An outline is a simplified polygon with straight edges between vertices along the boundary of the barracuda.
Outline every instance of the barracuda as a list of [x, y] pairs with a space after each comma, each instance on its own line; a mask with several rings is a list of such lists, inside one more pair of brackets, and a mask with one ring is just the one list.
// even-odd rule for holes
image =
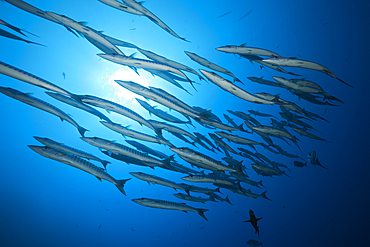
[[111, 122], [111, 120], [102, 113], [95, 109], [89, 106], [84, 104], [81, 102], [77, 101], [72, 98], [68, 97], [58, 93], [46, 92], [48, 95], [60, 101], [75, 107], [81, 109], [94, 115], [105, 121]]
[[245, 46], [245, 44], [243, 44], [239, 46], [233, 45], [228, 45], [216, 48], [216, 50], [221, 51], [226, 53], [243, 54], [249, 55], [249, 54], [265, 56], [276, 57], [280, 57], [280, 55], [274, 52], [264, 49], [260, 48], [250, 47]]
[[214, 83], [221, 88], [230, 93], [240, 98], [250, 102], [261, 104], [271, 104], [271, 105], [275, 104], [275, 102], [266, 100], [249, 93], [246, 91], [238, 87], [231, 82], [223, 78], [216, 74], [216, 73], [203, 70], [200, 69], [200, 72], [209, 80]]
[[268, 63], [275, 65], [282, 66], [296, 67], [309, 69], [318, 71], [328, 75], [331, 77], [336, 79], [340, 81], [348, 86], [352, 87], [354, 87], [340, 79], [331, 71], [327, 68], [317, 63], [309, 61], [296, 59], [294, 58], [272, 57], [274, 58], [263, 59], [262, 61]]
[[46, 146], [59, 150], [75, 155], [81, 157], [91, 160], [95, 160], [101, 162], [103, 165], [106, 170], [106, 168], [107, 164], [111, 163], [111, 162], [103, 160], [91, 154], [86, 152], [63, 144], [64, 143], [59, 143], [55, 141], [48, 138], [46, 138], [38, 137], [34, 136], [35, 139]]
[[233, 186], [235, 185], [237, 181], [235, 180], [230, 179], [226, 177], [219, 176], [214, 174], [210, 174], [206, 175], [191, 175], [184, 177], [180, 178], [186, 181], [192, 182], [209, 183], [214, 183], [225, 184]]
[[0, 87], [0, 92], [10, 97], [37, 108], [50, 113], [59, 117], [62, 121], [65, 120], [76, 127], [78, 130], [81, 136], [84, 136], [84, 134], [87, 130], [81, 126], [65, 113], [58, 108], [44, 101], [34, 97], [30, 95], [11, 88]]
[[141, 172], [130, 172], [131, 175], [141, 180], [146, 181], [150, 184], [157, 184], [169, 187], [171, 187], [176, 190], [178, 189], [182, 190], [186, 190], [183, 187], [175, 182], [153, 175], [151, 175]]
[[124, 184], [131, 179], [116, 180], [101, 168], [96, 166], [91, 163], [76, 156], [72, 155], [66, 153], [47, 146], [42, 147], [40, 146], [28, 145], [29, 148], [43, 156], [52, 159], [66, 164], [74, 167], [96, 176], [99, 180], [103, 179], [112, 183], [126, 196], [124, 189]]
[[208, 209], [195, 208], [187, 205], [184, 203], [179, 203], [168, 201], [156, 199], [143, 198], [139, 198], [137, 199], [133, 199], [131, 200], [143, 206], [156, 208], [165, 209], [179, 210], [184, 212], [191, 211], [196, 212], [202, 217], [206, 220], [208, 221], [209, 220], [205, 217], [204, 212], [209, 211]]
[[112, 130], [121, 134], [124, 136], [128, 136], [133, 138], [136, 139], [145, 141], [150, 142], [167, 145], [168, 146], [173, 146], [171, 143], [166, 140], [139, 132], [134, 130], [132, 130], [119, 124], [111, 122], [108, 122], [100, 121], [100, 123]]
[[103, 37], [100, 33], [86, 26], [85, 26], [79, 22], [77, 22], [70, 18], [66, 16], [57, 14], [55, 13], [46, 11], [45, 13], [55, 19], [67, 26], [75, 30], [79, 33], [92, 39], [96, 41], [109, 49], [113, 52], [120, 55], [125, 55], [118, 48], [109, 41]]
[[163, 166], [165, 161], [159, 160], [152, 157], [146, 154], [140, 152], [136, 150], [115, 142], [96, 137], [83, 137], [82, 140], [89, 143], [90, 144], [99, 148], [111, 151], [111, 152], [120, 154], [134, 158], [145, 162], [148, 163], [148, 166]]
[[208, 198], [197, 197], [185, 194], [179, 193], [175, 193], [177, 194], [172, 194], [178, 198], [185, 200], [196, 202], [204, 203], [208, 201], [215, 201], [213, 202], [217, 201], [212, 197], [211, 196]]
[[122, 4], [123, 3], [113, 0], [98, 0], [101, 2], [112, 7], [125, 12], [137, 15], [144, 15], [143, 13], [135, 9], [130, 7], [130, 6]]
[[45, 89], [59, 93], [75, 98], [75, 95], [54, 84], [34, 75], [5, 63], [0, 61], [0, 73], [14, 78], [31, 84]]
[[192, 111], [188, 110], [190, 109], [185, 108], [174, 101], [170, 98], [168, 98], [164, 95], [158, 93], [148, 88], [141, 86], [141, 85], [131, 81], [127, 81], [115, 80], [118, 84], [127, 89], [148, 99], [152, 100], [165, 106], [169, 108], [196, 119], [202, 118], [201, 117], [201, 116], [198, 112]]

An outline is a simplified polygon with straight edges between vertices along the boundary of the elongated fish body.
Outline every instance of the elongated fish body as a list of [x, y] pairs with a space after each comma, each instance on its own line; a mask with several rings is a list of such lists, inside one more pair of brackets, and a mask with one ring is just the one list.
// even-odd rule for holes
[[183, 130], [183, 129], [173, 125], [168, 124], [168, 123], [156, 121], [157, 120], [148, 120], [154, 127], [172, 132], [178, 133], [182, 135], [186, 135], [187, 136], [193, 140], [196, 140], [196, 137], [187, 131]]
[[258, 111], [252, 110], [248, 110], [248, 112], [252, 115], [264, 117], [271, 117], [269, 118], [275, 117], [276, 119], [276, 117], [270, 114], [262, 113]]
[[180, 178], [186, 181], [193, 182], [208, 183], [212, 183], [227, 184], [232, 186], [236, 184], [236, 181], [228, 178], [226, 177], [220, 176], [213, 174], [210, 174], [206, 175], [191, 175], [184, 177]]
[[210, 166], [201, 162], [195, 158], [194, 158], [183, 156], [180, 154], [178, 154], [180, 158], [187, 162], [191, 164], [192, 167], [195, 166], [201, 169], [205, 169], [213, 171], [215, 171], [215, 168], [212, 166]]
[[139, 99], [136, 98], [136, 99], [141, 106], [146, 109], [149, 113], [150, 114], [156, 115], [158, 117], [164, 120], [175, 123], [186, 124], [191, 124], [191, 122], [189, 121], [183, 121], [159, 109], [155, 108], [148, 103]]
[[145, 153], [147, 153], [162, 159], [166, 159], [170, 157], [169, 156], [163, 153], [156, 150], [154, 150], [136, 141], [132, 140], [125, 140], [125, 141], [139, 150]]
[[262, 126], [256, 126], [252, 127], [253, 132], [254, 131], [257, 131], [271, 135], [277, 136], [281, 136], [286, 138], [292, 141], [297, 145], [297, 141], [296, 138], [289, 133], [269, 126], [265, 126], [261, 125]]
[[236, 169], [223, 164], [223, 163], [203, 154], [199, 152], [197, 152], [188, 148], [183, 147], [181, 148], [176, 148], [172, 147], [171, 150], [176, 153], [182, 156], [195, 160], [208, 166], [213, 168], [215, 170], [228, 171], [232, 171], [236, 172], [237, 170]]
[[34, 85], [48, 90], [63, 94], [69, 96], [73, 98], [75, 97], [75, 95], [54, 84], [34, 75], [5, 63], [0, 61], [0, 73], [14, 78]]
[[45, 13], [45, 12], [23, 1], [19, 0], [4, 0], [7, 2], [25, 11], [33, 14], [43, 18], [59, 24], [59, 21], [58, 21]]
[[158, 62], [170, 65], [171, 66], [180, 70], [183, 70], [194, 74], [198, 76], [199, 76], [200, 79], [203, 79], [195, 70], [189, 67], [184, 65], [168, 59], [164, 57], [154, 53], [150, 51], [144, 50], [139, 48], [138, 51], [140, 52], [148, 58], [149, 58]]
[[276, 53], [265, 49], [252, 47], [248, 47], [243, 44], [243, 45], [238, 46], [232, 45], [228, 45], [216, 48], [216, 50], [221, 51], [227, 53], [241, 54], [250, 55], [250, 54], [264, 56], [276, 57], [280, 57], [280, 55]]
[[16, 40], [22, 41], [30, 44], [34, 44], [43, 46], [43, 45], [38, 43], [27, 40], [17, 36], [18, 35], [15, 35], [0, 28], [0, 34], [1, 36]]
[[190, 201], [204, 203], [208, 201], [215, 201], [214, 199], [210, 197], [208, 198], [197, 197], [185, 194], [179, 193], [175, 193], [177, 194], [172, 194], [175, 196], [181, 199]]
[[[216, 144], [217, 142], [218, 147], [220, 147], [224, 149], [225, 150], [227, 150], [237, 155], [239, 155], [239, 153], [232, 148], [227, 144], [220, 138], [216, 135], [212, 133], [208, 133], [208, 134], [215, 142]], [[225, 153], [227, 155], [228, 155], [226, 151]]]
[[280, 84], [290, 90], [296, 90], [307, 93], [319, 94], [323, 94], [325, 95], [328, 94], [321, 89], [315, 88], [308, 86], [301, 85], [296, 83], [295, 80], [288, 80], [284, 78], [280, 77], [273, 77], [273, 79], [277, 81]]
[[340, 79], [331, 71], [327, 68], [317, 63], [309, 61], [296, 59], [292, 58], [274, 57], [270, 58], [264, 59], [261, 61], [266, 62], [274, 65], [283, 66], [296, 67], [309, 69], [318, 71], [328, 75], [333, 78], [337, 79], [343, 83], [351, 87], [353, 87]]
[[102, 108], [108, 111], [112, 111], [124, 116], [132, 119], [137, 122], [141, 125], [144, 125], [152, 129], [156, 132], [158, 132], [158, 130], [151, 125], [148, 121], [138, 114], [130, 109], [119, 104], [105, 99], [90, 95], [78, 95], [77, 97], [83, 102], [87, 104]]
[[234, 127], [238, 128], [239, 126], [234, 122], [232, 118], [225, 114], [223, 114], [228, 123], [232, 125]]
[[238, 180], [242, 182], [244, 182], [256, 187], [260, 188], [260, 186], [265, 187], [262, 183], [262, 180], [258, 181], [260, 182], [254, 181], [246, 177], [234, 172], [230, 172], [230, 175], [234, 177]]
[[159, 184], [165, 186], [174, 188], [175, 190], [178, 189], [185, 190], [180, 185], [172, 181], [159, 177], [154, 175], [150, 175], [142, 172], [130, 172], [131, 175], [139, 179], [146, 181], [150, 184]]
[[141, 85], [131, 81], [127, 81], [115, 80], [118, 84], [127, 89], [148, 99], [152, 100], [165, 106], [169, 108], [196, 119], [201, 117], [199, 113], [195, 112], [183, 107], [183, 106], [174, 101], [170, 98], [167, 98], [165, 94], [160, 94], [148, 88], [141, 86]]
[[89, 153], [85, 152], [81, 150], [75, 149], [77, 148], [70, 147], [61, 143], [59, 143], [48, 138], [46, 138], [38, 137], [34, 136], [35, 139], [40, 142], [46, 146], [59, 150], [84, 158], [98, 161], [102, 163], [104, 167], [104, 168], [111, 162], [103, 160]]
[[74, 99], [63, 95], [58, 93], [46, 92], [48, 95], [60, 101], [75, 107], [81, 109], [94, 115], [105, 121], [111, 122], [111, 120], [103, 114], [97, 110]]
[[112, 130], [121, 134], [124, 136], [128, 136], [133, 138], [145, 141], [150, 142], [167, 145], [170, 146], [174, 146], [169, 142], [160, 138], [149, 135], [133, 130], [130, 129], [119, 124], [111, 122], [108, 122], [100, 121], [100, 123]]
[[204, 141], [213, 148], [216, 149], [218, 148], [205, 136], [200, 133], [196, 132], [193, 132], [197, 137], [198, 138]]
[[196, 212], [202, 217], [206, 220], [208, 221], [209, 220], [205, 217], [204, 212], [209, 211], [208, 209], [204, 209], [196, 208], [189, 206], [184, 203], [180, 203], [156, 199], [142, 198], [138, 198], [140, 199], [133, 199], [131, 200], [143, 206], [156, 208], [165, 209], [179, 210], [184, 212], [191, 211]]
[[292, 127], [293, 130], [298, 133], [309, 138], [321, 141], [323, 141], [327, 142], [326, 140], [311, 133], [305, 131], [299, 128], [296, 128]]
[[216, 74], [216, 73], [203, 70], [200, 69], [200, 72], [209, 80], [214, 83], [221, 88], [230, 93], [240, 98], [250, 102], [261, 104], [275, 104], [275, 102], [269, 101], [258, 97], [252, 94], [251, 94], [244, 90], [238, 87], [231, 82], [223, 78]]
[[8, 23], [1, 19], [0, 20], [0, 24], [5, 26], [13, 30], [14, 31], [18, 32], [19, 34], [23, 34], [22, 35], [27, 37], [27, 35], [26, 35], [22, 32], [26, 32], [35, 36], [35, 35], [24, 30], [14, 26]]
[[261, 125], [261, 123], [257, 120], [251, 116], [250, 115], [252, 114], [247, 114], [241, 111], [238, 111], [226, 110], [230, 113], [240, 118], [253, 123], [253, 124], [257, 126]]
[[104, 34], [101, 34], [102, 36], [114, 45], [119, 46], [125, 47], [128, 48], [136, 48], [134, 49], [138, 48], [137, 46], [131, 43], [127, 42], [111, 37]]
[[[179, 88], [185, 91], [190, 94], [184, 87], [173, 78], [172, 77], [176, 75], [174, 75], [169, 72], [158, 70], [148, 69], [144, 69], [149, 72], [154, 76], [155, 75], [169, 82]], [[180, 78], [179, 76], [178, 78]], [[181, 79], [183, 79], [182, 77]]]
[[184, 183], [179, 184], [184, 187], [186, 190], [186, 191], [188, 195], [190, 191], [198, 193], [205, 193], [205, 194], [218, 192], [219, 194], [220, 192], [219, 188], [214, 189], [205, 187], [201, 187], [192, 185], [190, 185]]
[[123, 4], [121, 2], [114, 0], [98, 0], [101, 2], [112, 7], [122, 11], [137, 15], [144, 15], [143, 13], [135, 9], [130, 7], [130, 6]]
[[246, 77], [250, 80], [257, 83], [265, 85], [278, 87], [282, 87], [281, 85], [275, 82], [268, 80], [262, 79], [262, 76], [261, 78], [255, 77]]
[[230, 134], [222, 131], [216, 131], [215, 133], [220, 136], [225, 138], [235, 143], [245, 145], [259, 145], [262, 143], [257, 142], [247, 138], [242, 137], [235, 135]]
[[106, 39], [100, 33], [96, 31], [91, 28], [85, 26], [78, 22], [77, 22], [66, 16], [57, 14], [55, 13], [46, 11], [45, 13], [55, 19], [67, 26], [75, 30], [79, 33], [85, 36], [87, 36], [96, 41], [107, 47], [111, 50], [120, 55], [125, 55], [119, 49]]
[[288, 175], [285, 172], [279, 169], [263, 165], [261, 165], [257, 163], [252, 163], [251, 165], [254, 170], [258, 173], [265, 172], [270, 173], [274, 175], [283, 175], [281, 174]]
[[160, 88], [150, 86], [149, 88], [153, 91], [157, 93], [158, 94], [162, 95], [162, 96], [171, 100], [175, 102], [179, 105], [186, 109], [195, 114], [199, 114], [199, 112], [195, 110], [195, 109], [179, 99], [173, 95]]
[[0, 87], [0, 92], [10, 97], [20, 101], [29, 105], [33, 106], [42, 110], [50, 113], [57, 116], [58, 117], [62, 120], [65, 120], [75, 126], [78, 130], [82, 137], [87, 130], [81, 126], [65, 113], [58, 108], [44, 101], [34, 97], [30, 95], [11, 88]]
[[45, 157], [61, 162], [79, 169], [96, 176], [99, 180], [103, 179], [113, 183], [125, 196], [126, 194], [124, 190], [124, 185], [129, 179], [117, 180], [110, 176], [106, 171], [99, 167], [98, 167], [93, 164], [74, 155], [71, 155], [56, 149], [49, 147], [45, 146], [43, 147], [39, 146], [29, 145], [29, 147], [34, 151]]
[[206, 67], [214, 70], [225, 74], [230, 76], [234, 78], [234, 80], [240, 81], [235, 75], [226, 69], [219, 66], [211, 62], [204, 58], [197, 55], [197, 54], [185, 51], [186, 54], [194, 61]]
[[117, 160], [122, 161], [128, 164], [132, 164], [147, 167], [149, 167], [153, 169], [158, 165], [156, 164], [151, 165], [150, 163], [128, 156], [112, 152], [113, 151], [102, 150], [101, 152], [112, 158]]
[[224, 124], [219, 122], [213, 121], [206, 119], [203, 118], [199, 119], [199, 123], [200, 122], [207, 125], [220, 129], [231, 131], [246, 131], [241, 127], [243, 126], [239, 126], [238, 128]]
[[169, 27], [162, 21], [156, 16], [151, 12], [149, 10], [142, 6], [142, 4], [137, 2], [133, 0], [122, 0], [122, 2], [133, 8], [138, 11], [142, 13], [148, 18], [163, 29], [167, 32], [176, 37], [177, 38], [187, 41], [185, 39], [179, 36]]
[[163, 161], [154, 158], [146, 154], [118, 143], [100, 138], [96, 137], [83, 137], [81, 139], [90, 144], [99, 148], [111, 151], [111, 152], [120, 154], [138, 159], [148, 163], [149, 164], [151, 164], [147, 166], [159, 166], [163, 165]]
[[299, 99], [303, 99], [314, 104], [321, 105], [330, 105], [335, 106], [335, 105], [325, 101], [326, 102], [316, 99], [320, 96], [316, 96], [312, 95], [302, 92], [294, 90], [293, 89], [292, 94], [296, 95]]
[[148, 69], [161, 70], [174, 73], [185, 78], [190, 82], [191, 81], [184, 73], [177, 69], [169, 65], [149, 60], [136, 58], [128, 56], [117, 54], [96, 54], [99, 56], [105, 59], [115, 63], [131, 67], [142, 68]]

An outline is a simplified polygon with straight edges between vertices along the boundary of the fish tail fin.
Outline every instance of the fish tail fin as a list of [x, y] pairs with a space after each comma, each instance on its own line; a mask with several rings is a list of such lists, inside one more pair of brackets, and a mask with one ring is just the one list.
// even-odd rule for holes
[[131, 179], [130, 177], [129, 179], [127, 179], [117, 180], [117, 183], [115, 184], [118, 189], [126, 196], [127, 196], [124, 190], [124, 186], [127, 181]]
[[264, 191], [261, 195], [262, 197], [268, 200], [273, 201], [266, 196], [267, 191]]
[[336, 79], [340, 81], [348, 86], [352, 87], [353, 89], [353, 86], [347, 83], [340, 79], [336, 77]]
[[80, 126], [78, 126], [78, 130], [81, 136], [84, 137], [85, 132], [88, 131], [88, 130]]
[[230, 204], [233, 205], [230, 201], [228, 195], [225, 197], [225, 201]]
[[105, 170], [106, 170], [106, 166], [111, 163], [111, 162], [103, 160], [101, 160], [101, 162], [103, 165]]
[[164, 139], [162, 132], [162, 128], [160, 128], [152, 127], [155, 129], [153, 129], [158, 136], [159, 137], [162, 139]]
[[263, 181], [261, 179], [258, 183], [258, 185], [260, 185], [265, 188], [266, 188], [262, 183]]
[[203, 209], [199, 208], [197, 209], [196, 209], [198, 214], [206, 220], [208, 221], [208, 220], [204, 214], [206, 212], [210, 210], [206, 209]]

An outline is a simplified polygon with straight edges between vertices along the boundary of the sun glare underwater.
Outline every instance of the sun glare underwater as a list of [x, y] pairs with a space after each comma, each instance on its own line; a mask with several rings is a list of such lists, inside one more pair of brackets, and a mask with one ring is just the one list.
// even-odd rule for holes
[[[354, 62], [366, 57], [361, 51], [361, 46], [369, 37], [364, 35], [355, 51], [342, 48], [357, 35], [341, 39], [342, 30], [361, 33], [351, 29], [352, 22], [339, 14], [341, 8], [362, 18], [366, 11], [328, 1], [299, 2], [255, 1], [177, 1], [163, 0], [140, 3], [133, 0], [53, 1], [31, 0], [2, 0], [0, 4], [0, 41], [2, 48], [0, 59], [0, 90], [3, 174], [1, 182], [3, 202], [1, 236], [2, 246], [100, 246], [105, 245], [164, 246], [342, 246], [361, 242], [366, 228], [354, 223], [365, 212], [352, 207], [366, 208], [367, 203], [351, 192], [354, 188], [366, 191], [365, 178], [368, 168], [360, 174], [346, 170], [345, 163], [359, 164], [361, 140], [366, 141], [365, 123], [353, 128], [352, 123], [361, 111], [357, 106], [366, 104], [361, 97], [353, 97], [367, 91], [360, 84], [360, 69]], [[354, 228], [340, 222], [353, 220]]]

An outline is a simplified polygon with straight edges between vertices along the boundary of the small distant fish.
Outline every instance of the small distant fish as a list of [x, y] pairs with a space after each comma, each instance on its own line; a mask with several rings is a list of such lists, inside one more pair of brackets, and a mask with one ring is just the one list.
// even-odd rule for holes
[[302, 167], [307, 166], [307, 164], [299, 161], [294, 161], [294, 166], [302, 168]]
[[244, 18], [250, 14], [253, 10], [254, 9], [251, 10], [239, 19], [238, 21], [242, 20]]
[[256, 232], [258, 235], [259, 238], [259, 227], [257, 226], [257, 222], [261, 219], [262, 219], [262, 217], [260, 218], [256, 218], [254, 213], [253, 210], [251, 210], [249, 211], [250, 219], [246, 221], [243, 222], [251, 222], [251, 223], [255, 230], [255, 234]]
[[262, 246], [261, 247], [263, 246], [262, 243], [263, 242], [257, 242], [259, 241], [251, 239], [246, 242], [246, 243], [251, 246], [256, 247]]
[[217, 17], [218, 18], [220, 18], [227, 15], [231, 13], [233, 11], [229, 11]]
[[318, 159], [316, 155], [316, 152], [315, 151], [311, 151], [308, 155], [307, 158], [309, 162], [315, 166], [317, 165], [325, 169], [328, 169], [322, 165]]
[[66, 74], [63, 72], [62, 74], [64, 79], [66, 79]]
[[101, 222], [98, 228], [98, 232], [99, 231], [101, 227]]

